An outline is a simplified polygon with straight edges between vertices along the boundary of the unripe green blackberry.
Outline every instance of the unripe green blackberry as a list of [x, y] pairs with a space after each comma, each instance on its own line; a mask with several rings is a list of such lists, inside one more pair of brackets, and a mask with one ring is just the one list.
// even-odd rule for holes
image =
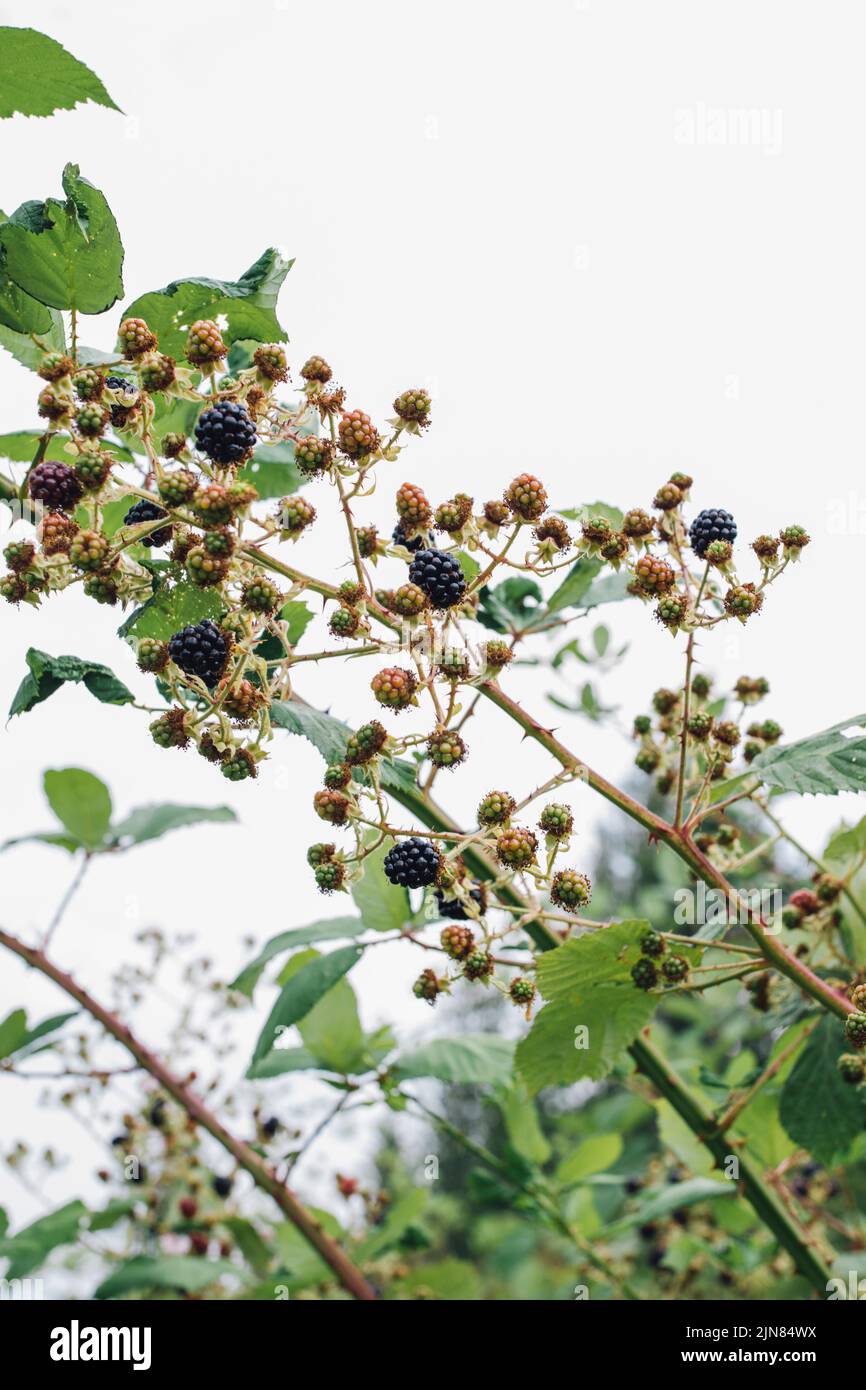
[[337, 595], [341, 603], [352, 606], [357, 604], [367, 596], [364, 587], [355, 579], [346, 579], [337, 587]]
[[660, 688], [654, 692], [652, 699], [652, 706], [656, 713], [663, 716], [675, 709], [679, 701], [679, 696], [678, 692], [664, 688]]
[[804, 547], [810, 543], [810, 537], [802, 526], [795, 525], [784, 528], [779, 535], [786, 558], [796, 559]]
[[866, 1013], [866, 984], [859, 984], [852, 989], [850, 997], [852, 1003], [857, 1011], [861, 1013]]
[[682, 625], [689, 612], [689, 602], [685, 595], [670, 593], [661, 598], [655, 610], [655, 616], [660, 623], [669, 629], [676, 630]]
[[316, 843], [309, 847], [306, 854], [307, 863], [314, 868], [332, 859], [336, 853], [336, 847], [334, 844], [322, 843]]
[[566, 869], [556, 873], [551, 884], [550, 895], [552, 902], [569, 912], [575, 912], [589, 902], [591, 897], [591, 883], [587, 876], [574, 870]]
[[669, 511], [674, 509], [682, 503], [683, 499], [682, 493], [675, 483], [669, 481], [658, 490], [653, 500], [653, 507], [663, 511]]
[[635, 735], [639, 737], [647, 734], [651, 731], [652, 722], [649, 716], [645, 715], [639, 715], [635, 717], [633, 724], [633, 731]]
[[459, 648], [447, 648], [442, 653], [441, 657], [436, 666], [437, 674], [445, 679], [455, 683], [467, 680], [470, 674], [470, 665], [466, 650]]
[[789, 903], [782, 909], [781, 918], [783, 926], [790, 930], [796, 929], [802, 926], [803, 918], [803, 913], [798, 907]]
[[510, 827], [500, 833], [496, 841], [496, 855], [502, 864], [517, 869], [521, 869], [536, 863], [537, 838], [531, 830], [519, 827]]
[[634, 983], [639, 989], [648, 991], [655, 987], [658, 981], [658, 974], [656, 966], [653, 960], [646, 956], [641, 956], [631, 970], [631, 977]]
[[187, 711], [179, 707], [175, 707], [160, 716], [149, 725], [149, 731], [154, 742], [162, 748], [186, 748], [191, 740], [187, 727]]
[[756, 591], [754, 585], [750, 584], [733, 586], [728, 589], [724, 599], [725, 609], [728, 614], [744, 622], [752, 615], [760, 611], [763, 604], [763, 594]]
[[0, 578], [0, 597], [10, 604], [18, 604], [28, 595], [28, 584], [19, 574], [11, 573]]
[[602, 545], [607, 543], [616, 532], [612, 523], [607, 517], [590, 517], [583, 521], [581, 527], [582, 538], [592, 547], [597, 549]]
[[345, 881], [345, 868], [342, 862], [337, 860], [333, 860], [322, 863], [315, 868], [314, 875], [317, 887], [322, 894], [326, 895], [342, 889]]
[[102, 533], [91, 530], [79, 531], [70, 547], [69, 556], [73, 566], [86, 572], [94, 572], [104, 568], [110, 553], [110, 542]]
[[866, 1046], [866, 1013], [855, 1012], [849, 1014], [845, 1021], [845, 1033], [848, 1040], [858, 1051]]
[[653, 533], [655, 526], [654, 520], [647, 512], [640, 508], [631, 508], [625, 514], [621, 529], [623, 534], [632, 539], [642, 539]]
[[274, 382], [285, 382], [288, 378], [288, 368], [285, 350], [278, 344], [273, 343], [260, 345], [253, 354], [253, 362], [263, 376], [268, 380]]
[[24, 571], [32, 564], [36, 554], [35, 547], [31, 542], [21, 540], [11, 542], [4, 550], [4, 558], [10, 570], [17, 573]]
[[166, 643], [154, 638], [142, 638], [138, 644], [136, 655], [139, 669], [144, 672], [158, 674], [164, 670], [170, 659], [169, 649]]
[[167, 432], [163, 437], [161, 442], [160, 451], [165, 458], [177, 458], [187, 447], [187, 438], [183, 433], [177, 432]]
[[388, 737], [387, 731], [379, 721], [373, 720], [362, 726], [348, 737], [345, 755], [345, 762], [353, 767], [365, 764], [379, 754], [387, 741]]
[[392, 611], [401, 616], [409, 618], [418, 616], [429, 607], [430, 602], [427, 596], [421, 588], [412, 582], [408, 582], [394, 591], [391, 600]]
[[127, 318], [122, 322], [118, 331], [118, 350], [129, 360], [133, 360], [154, 349], [157, 344], [157, 337], [142, 318]]
[[493, 973], [494, 963], [492, 955], [486, 950], [478, 948], [474, 950], [466, 957], [463, 967], [463, 977], [470, 981], [488, 982]]
[[88, 452], [79, 455], [75, 465], [75, 474], [84, 491], [98, 492], [104, 485], [110, 475], [112, 462], [109, 456], [100, 452]]
[[429, 422], [431, 407], [431, 399], [429, 393], [420, 387], [403, 391], [393, 402], [393, 408], [399, 419], [406, 423], [412, 423], [425, 427]]
[[56, 384], [48, 383], [39, 393], [37, 400], [37, 408], [39, 416], [52, 421], [60, 421], [69, 415], [73, 402]]
[[685, 980], [689, 974], [689, 963], [684, 957], [676, 955], [669, 955], [662, 961], [661, 972], [668, 983], [679, 983]]
[[229, 500], [234, 513], [243, 513], [258, 499], [259, 493], [255, 486], [247, 481], [237, 480], [229, 485], [228, 490]]
[[426, 747], [427, 756], [435, 767], [443, 769], [450, 769], [465, 761], [468, 751], [465, 743], [459, 733], [440, 728], [436, 730], [428, 737]]
[[573, 813], [567, 805], [559, 803], [550, 803], [543, 808], [539, 821], [539, 828], [543, 833], [556, 839], [564, 839], [571, 835], [573, 828]]
[[707, 545], [702, 558], [716, 568], [723, 569], [729, 564], [733, 556], [733, 545], [728, 541], [720, 539], [712, 541]]
[[743, 747], [743, 756], [745, 761], [750, 764], [763, 750], [762, 745], [750, 740], [745, 743]]
[[688, 732], [693, 739], [700, 742], [705, 741], [713, 731], [714, 723], [713, 717], [705, 711], [698, 711], [690, 715], [687, 726]]
[[543, 546], [548, 542], [548, 547], [560, 553], [569, 550], [573, 542], [565, 520], [557, 515], [550, 515], [543, 518], [533, 532], [533, 536], [538, 543]]
[[300, 370], [301, 377], [308, 382], [315, 382], [325, 384], [332, 378], [332, 369], [322, 356], [315, 355], [308, 358]]
[[718, 830], [717, 837], [718, 844], [724, 848], [730, 849], [739, 844], [740, 840], [740, 832], [737, 826], [726, 822], [720, 825]]
[[199, 320], [192, 324], [188, 332], [185, 351], [186, 359], [195, 366], [210, 367], [225, 358], [227, 350], [218, 326], [213, 321]]
[[75, 422], [79, 433], [89, 438], [98, 437], [103, 433], [109, 421], [110, 413], [107, 408], [98, 403], [86, 403], [79, 408], [75, 417]]
[[356, 610], [342, 604], [331, 614], [328, 625], [331, 635], [338, 638], [350, 638], [356, 634], [360, 625], [360, 617]]
[[536, 994], [536, 987], [533, 981], [521, 976], [517, 976], [511, 980], [509, 987], [509, 996], [518, 1007], [527, 1008], [532, 1004]]
[[298, 496], [282, 498], [279, 507], [278, 517], [281, 530], [289, 536], [298, 536], [314, 522], [316, 515], [316, 509], [305, 498]]
[[142, 388], [151, 393], [165, 391], [173, 384], [176, 378], [176, 366], [174, 358], [161, 354], [156, 354], [141, 364], [140, 371], [140, 377]]
[[764, 678], [753, 678], [746, 676], [742, 676], [737, 679], [734, 688], [734, 692], [739, 700], [745, 705], [750, 705], [756, 703], [770, 692], [769, 682]]
[[73, 387], [78, 398], [83, 401], [96, 401], [102, 398], [104, 387], [104, 375], [95, 368], [83, 368], [76, 373], [73, 379]]
[[866, 1061], [856, 1054], [841, 1054], [837, 1060], [837, 1067], [840, 1077], [844, 1083], [853, 1086], [859, 1086], [866, 1076]]
[[398, 490], [396, 496], [396, 509], [401, 519], [403, 532], [408, 537], [429, 525], [432, 518], [432, 509], [422, 489], [416, 485], [406, 482]]
[[599, 552], [603, 560], [613, 564], [618, 568], [618, 562], [625, 558], [629, 551], [629, 540], [622, 533], [614, 532], [599, 546]]
[[453, 923], [443, 928], [440, 937], [441, 946], [449, 957], [456, 960], [462, 960], [469, 956], [475, 944], [474, 934], [468, 926]]
[[338, 426], [338, 440], [341, 451], [349, 458], [356, 459], [366, 456], [378, 447], [380, 438], [369, 416], [364, 412], [357, 409], [343, 414]]
[[114, 573], [95, 573], [83, 583], [83, 591], [86, 596], [101, 604], [112, 606], [117, 603], [119, 595], [118, 584]]
[[517, 806], [515, 800], [508, 792], [492, 791], [481, 800], [477, 810], [478, 826], [491, 827], [507, 822]]
[[659, 958], [665, 954], [666, 950], [666, 944], [663, 936], [653, 930], [650, 930], [643, 934], [640, 940], [640, 948], [643, 954], [651, 958]]
[[263, 576], [251, 580], [244, 584], [241, 595], [241, 602], [243, 607], [252, 612], [266, 614], [273, 613], [282, 604], [282, 595], [276, 585]]
[[42, 357], [37, 368], [37, 375], [46, 382], [53, 383], [72, 373], [74, 366], [72, 359], [62, 352], [49, 352]]
[[761, 737], [766, 743], [773, 744], [782, 736], [783, 731], [780, 725], [774, 721], [768, 719], [763, 722], [761, 726]]
[[491, 526], [500, 527], [510, 520], [511, 512], [508, 503], [503, 500], [495, 499], [485, 503], [483, 510], [484, 518]]
[[255, 759], [247, 749], [237, 748], [232, 755], [221, 764], [220, 770], [222, 775], [232, 782], [236, 782], [257, 778], [257, 767]]
[[317, 435], [307, 435], [297, 441], [295, 447], [295, 461], [300, 471], [306, 476], [321, 476], [327, 471], [333, 462], [334, 450], [331, 441]]
[[413, 984], [412, 989], [415, 997], [433, 1006], [440, 994], [447, 991], [447, 981], [440, 979], [433, 970], [428, 968], [422, 971]]
[[547, 492], [539, 479], [528, 473], [521, 473], [509, 485], [504, 494], [504, 501], [514, 515], [527, 522], [536, 521], [542, 516], [547, 507]]
[[331, 764], [326, 770], [323, 779], [325, 787], [330, 790], [341, 790], [348, 786], [352, 779], [352, 772], [347, 763]]
[[672, 589], [676, 581], [676, 574], [672, 567], [664, 560], [658, 557], [646, 553], [637, 560], [635, 567], [635, 579], [641, 591], [647, 594], [663, 594]]
[[190, 581], [198, 587], [213, 587], [223, 582], [228, 574], [229, 561], [221, 557], [212, 555], [203, 545], [191, 547], [185, 558], [185, 567]]
[[222, 558], [228, 558], [233, 554], [236, 547], [236, 538], [233, 532], [226, 527], [219, 527], [206, 531], [202, 536], [202, 544], [205, 550], [211, 555]]
[[190, 500], [197, 492], [198, 484], [194, 475], [186, 470], [180, 470], [164, 474], [158, 479], [157, 489], [162, 500], [172, 507], [182, 506]]
[[721, 721], [715, 724], [713, 731], [713, 735], [716, 741], [732, 748], [736, 747], [740, 743], [741, 736], [739, 728], [734, 721]]
[[653, 746], [640, 749], [635, 759], [635, 765], [643, 772], [648, 774], [654, 772], [658, 768], [661, 761], [661, 755], [658, 749]]
[[348, 817], [350, 802], [342, 792], [325, 789], [315, 793], [314, 800], [314, 810], [321, 819], [336, 826], [344, 825]]
[[472, 514], [473, 499], [466, 494], [460, 493], [453, 498], [441, 504], [436, 509], [434, 515], [434, 525], [437, 530], [449, 534], [459, 533], [469, 520]]
[[699, 671], [693, 676], [691, 684], [691, 691], [698, 699], [705, 699], [709, 695], [712, 683], [712, 679]]
[[197, 490], [192, 501], [192, 510], [201, 522], [208, 526], [218, 526], [226, 523], [231, 519], [233, 509], [227, 488], [218, 483], [207, 483]]
[[371, 680], [371, 689], [378, 703], [387, 708], [398, 711], [406, 708], [414, 699], [418, 682], [414, 672], [400, 667], [389, 667], [382, 670]]
[[485, 648], [485, 659], [487, 667], [495, 671], [499, 671], [505, 668], [513, 659], [513, 652], [507, 643], [497, 639], [487, 641]]
[[378, 540], [378, 532], [375, 526], [360, 528], [355, 532], [360, 556], [364, 559], [372, 558], [377, 552]]

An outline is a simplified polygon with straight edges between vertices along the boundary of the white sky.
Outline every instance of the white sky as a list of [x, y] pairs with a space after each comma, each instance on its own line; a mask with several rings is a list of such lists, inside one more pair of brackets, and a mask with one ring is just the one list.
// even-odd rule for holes
[[[391, 526], [394, 489], [406, 478], [422, 483], [435, 503], [462, 487], [485, 499], [526, 466], [540, 474], [560, 507], [596, 500], [644, 506], [674, 466], [695, 473], [694, 506], [725, 505], [736, 515], [743, 539], [797, 520], [814, 536], [805, 560], [770, 596], [760, 619], [705, 643], [706, 663], [724, 680], [763, 673], [774, 691], [765, 708], [796, 738], [862, 709], [863, 413], [866, 205], [862, 197], [862, 13], [852, 4], [777, 3], [572, 0], [331, 4], [266, 3], [190, 5], [39, 1], [0, 7], [0, 22], [43, 28], [96, 70], [126, 115], [96, 108], [0, 125], [1, 206], [58, 193], [62, 163], [72, 159], [107, 194], [125, 240], [128, 299], [190, 273], [235, 278], [271, 243], [297, 257], [280, 301], [295, 368], [313, 350], [328, 356], [354, 405], [383, 419], [397, 390], [423, 382], [435, 392], [434, 428], [381, 482], [363, 519]], [[185, 832], [94, 873], [58, 940], [58, 954], [98, 990], [142, 923], [196, 924], [228, 974], [240, 963], [242, 922], [260, 936], [342, 909], [315, 894], [303, 850], [322, 830], [310, 807], [322, 763], [306, 743], [281, 737], [257, 785], [230, 786], [201, 760], [155, 750], [142, 715], [103, 707], [72, 689], [0, 732], [0, 836], [47, 824], [39, 777], [44, 766], [85, 765], [110, 780], [119, 810], [154, 799], [233, 804], [243, 826]], [[103, 660], [145, 695], [111, 611], [69, 596], [38, 612], [1, 610], [0, 706], [7, 709], [30, 646]], [[640, 611], [607, 610], [617, 640], [633, 642], [628, 662], [600, 690], [628, 724], [655, 687], [679, 679], [678, 646]], [[520, 794], [548, 773], [502, 716], [470, 724], [473, 761], [451, 783], [453, 807], [468, 814], [482, 790], [505, 781]], [[47, 918], [70, 873], [67, 859], [34, 847], [0, 859], [0, 921], [24, 935]], [[428, 1024], [406, 992], [418, 959], [402, 951], [356, 971], [367, 1025], [399, 1015], [405, 1036]], [[589, 761], [613, 776], [626, 770], [633, 751], [618, 737], [544, 708], [545, 678], [520, 674], [511, 680]], [[299, 690], [355, 723], [372, 711], [367, 665], [344, 672], [329, 664], [298, 679]], [[35, 425], [35, 380], [0, 353], [0, 432]], [[5, 1081], [3, 1134], [57, 1135], [53, 1116], [32, 1112], [33, 1092]], [[299, 565], [336, 575], [346, 556], [339, 530], [325, 516], [295, 553]], [[7, 959], [0, 974], [0, 1016], [25, 996], [35, 1017], [63, 1002]], [[789, 822], [814, 845], [841, 814], [858, 814], [854, 797], [792, 804]], [[579, 854], [608, 813], [578, 791]], [[112, 310], [87, 333], [95, 346], [110, 347], [119, 315]], [[31, 1207], [0, 1173], [0, 1198], [23, 1216]], [[65, 1175], [51, 1198], [72, 1195]]]

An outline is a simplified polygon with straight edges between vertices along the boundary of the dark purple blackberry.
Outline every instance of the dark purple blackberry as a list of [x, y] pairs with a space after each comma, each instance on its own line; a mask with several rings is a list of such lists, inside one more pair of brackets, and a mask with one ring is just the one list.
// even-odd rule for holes
[[440, 855], [433, 843], [413, 836], [395, 844], [386, 856], [384, 862], [385, 877], [393, 884], [409, 888], [423, 887], [433, 883], [437, 878], [440, 868]]
[[209, 618], [195, 625], [188, 625], [172, 636], [168, 644], [170, 656], [177, 666], [187, 674], [200, 677], [208, 687], [214, 687], [225, 669], [229, 646], [227, 638]]
[[136, 389], [135, 385], [129, 378], [113, 375], [111, 375], [105, 378], [105, 386], [109, 389], [133, 393]]
[[447, 609], [461, 602], [467, 587], [460, 564], [453, 555], [427, 549], [418, 552], [410, 565], [409, 580], [419, 586], [437, 609]]
[[[469, 914], [466, 911], [462, 900], [458, 898], [447, 898], [441, 890], [437, 889], [435, 895], [439, 914], [442, 918], [459, 921], [467, 920]], [[482, 914], [486, 908], [486, 895], [483, 888], [479, 886], [470, 890], [470, 897], [477, 905]]]
[[227, 464], [239, 461], [251, 450], [257, 440], [255, 426], [245, 407], [237, 402], [225, 400], [204, 411], [195, 426], [196, 446], [218, 464]]
[[392, 533], [392, 543], [402, 546], [414, 554], [424, 550], [432, 550], [436, 549], [434, 541], [429, 532], [421, 532], [407, 540], [402, 522], [398, 522]]
[[[167, 516], [166, 511], [153, 502], [143, 499], [135, 503], [127, 512], [124, 518], [124, 525], [133, 525], [156, 520]], [[172, 528], [170, 525], [149, 533], [141, 539], [140, 543], [147, 547], [161, 547], [167, 544], [172, 536]]]
[[215, 1175], [212, 1182], [213, 1190], [218, 1197], [224, 1198], [228, 1197], [232, 1189], [233, 1181], [231, 1176]]
[[692, 548], [699, 557], [703, 557], [710, 543], [717, 540], [722, 540], [733, 544], [737, 535], [737, 526], [730, 512], [720, 508], [712, 508], [701, 511], [691, 524], [689, 534]]
[[67, 511], [72, 509], [81, 497], [83, 489], [73, 469], [64, 463], [48, 461], [37, 464], [30, 473], [28, 483], [29, 494], [32, 499], [43, 502], [51, 511]]

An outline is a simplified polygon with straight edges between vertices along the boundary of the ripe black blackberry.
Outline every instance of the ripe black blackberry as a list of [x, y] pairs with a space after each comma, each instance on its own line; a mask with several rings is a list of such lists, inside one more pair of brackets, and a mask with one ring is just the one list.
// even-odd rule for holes
[[254, 446], [256, 438], [255, 426], [244, 405], [231, 401], [219, 401], [216, 405], [203, 412], [195, 427], [196, 446], [210, 458], [220, 464], [234, 463], [243, 458]]
[[168, 644], [171, 657], [177, 666], [187, 674], [200, 677], [208, 687], [214, 687], [223, 673], [228, 656], [229, 644], [225, 634], [208, 618], [195, 625], [188, 625], [172, 636]]
[[384, 864], [385, 877], [393, 884], [409, 888], [418, 888], [434, 883], [439, 873], [441, 862], [439, 853], [433, 843], [413, 836], [395, 844], [385, 857]]
[[703, 558], [708, 547], [713, 541], [722, 540], [733, 544], [737, 535], [737, 526], [731, 514], [723, 508], [711, 508], [701, 511], [691, 524], [689, 534], [692, 548], [699, 557]]
[[28, 483], [29, 494], [32, 499], [43, 502], [51, 511], [68, 511], [81, 499], [83, 489], [73, 469], [63, 462], [55, 461], [48, 461], [37, 464], [30, 473]]
[[[455, 897], [446, 897], [442, 890], [436, 889], [435, 896], [439, 915], [443, 918], [454, 921], [466, 921], [469, 915], [462, 899]], [[486, 907], [486, 891], [482, 884], [470, 889], [470, 898], [477, 904], [479, 911], [483, 914]]]
[[435, 542], [429, 532], [421, 532], [407, 539], [401, 520], [394, 528], [392, 534], [392, 543], [401, 546], [415, 554], [423, 550], [435, 550]]
[[[142, 499], [134, 504], [127, 512], [124, 517], [124, 525], [134, 525], [158, 520], [167, 516], [166, 511], [155, 503]], [[141, 538], [140, 543], [147, 547], [162, 547], [170, 541], [172, 536], [172, 526], [168, 525], [151, 532]]]
[[215, 1175], [212, 1184], [214, 1192], [217, 1196], [223, 1198], [228, 1197], [232, 1189], [233, 1179], [229, 1176]]
[[466, 589], [466, 582], [459, 562], [453, 555], [428, 549], [418, 551], [410, 566], [409, 573], [410, 581], [418, 585], [437, 609], [450, 608], [462, 602]]

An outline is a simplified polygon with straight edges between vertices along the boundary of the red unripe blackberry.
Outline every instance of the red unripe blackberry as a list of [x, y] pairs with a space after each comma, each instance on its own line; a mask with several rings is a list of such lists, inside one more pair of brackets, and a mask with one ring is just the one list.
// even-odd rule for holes
[[666, 593], [674, 586], [676, 579], [675, 570], [661, 558], [646, 553], [637, 560], [635, 567], [635, 573], [636, 581], [642, 591], [648, 594], [661, 594]]
[[655, 526], [654, 520], [647, 512], [640, 508], [632, 508], [625, 513], [621, 529], [623, 534], [632, 539], [641, 539], [653, 533]]
[[550, 895], [552, 902], [570, 912], [574, 912], [588, 903], [591, 897], [591, 883], [587, 876], [574, 870], [566, 869], [556, 873], [551, 884]]
[[163, 748], [186, 748], [191, 740], [187, 727], [187, 711], [181, 708], [175, 707], [161, 715], [149, 725], [149, 730], [154, 743]]
[[447, 981], [439, 979], [433, 970], [428, 968], [422, 971], [412, 986], [414, 996], [433, 1006], [439, 995], [447, 990]]
[[185, 354], [188, 361], [193, 365], [206, 367], [218, 362], [225, 358], [227, 350], [217, 324], [212, 321], [198, 320], [191, 325], [187, 336]]
[[522, 520], [529, 522], [538, 520], [547, 508], [547, 492], [539, 479], [528, 473], [522, 473], [511, 482], [504, 495], [504, 500], [511, 512]]
[[331, 635], [338, 638], [351, 638], [356, 634], [360, 626], [360, 616], [353, 607], [342, 605], [331, 614], [328, 625]]
[[98, 403], [89, 403], [81, 406], [75, 415], [75, 423], [79, 433], [88, 438], [98, 437], [103, 433], [109, 421], [110, 413], [107, 408]]
[[393, 408], [399, 419], [406, 423], [412, 423], [425, 427], [429, 422], [431, 407], [431, 399], [429, 393], [421, 387], [404, 391], [393, 401]]
[[854, 1054], [841, 1054], [837, 1060], [837, 1066], [840, 1077], [845, 1084], [859, 1086], [866, 1076], [866, 1063], [863, 1058]]
[[483, 513], [486, 521], [491, 525], [497, 527], [503, 525], [510, 520], [511, 512], [510, 508], [506, 501], [495, 499], [484, 504]]
[[238, 748], [228, 759], [221, 764], [220, 770], [222, 775], [231, 781], [236, 782], [257, 778], [257, 767], [255, 759], [247, 749]]
[[82, 497], [82, 487], [73, 469], [64, 463], [48, 461], [37, 464], [29, 474], [28, 483], [29, 494], [32, 499], [43, 503], [53, 511], [61, 512], [71, 510]]
[[651, 930], [644, 933], [640, 940], [640, 948], [643, 954], [652, 958], [658, 958], [664, 955], [666, 950], [666, 944], [664, 938], [657, 932]]
[[663, 511], [669, 511], [674, 509], [682, 503], [683, 497], [681, 490], [672, 481], [661, 486], [653, 499], [653, 507]]
[[487, 982], [493, 974], [494, 966], [493, 956], [487, 951], [479, 948], [470, 953], [465, 960], [462, 973], [464, 978], [470, 981], [478, 981]]
[[27, 583], [19, 574], [10, 573], [0, 578], [0, 597], [10, 604], [19, 604], [27, 595], [29, 591]]
[[306, 854], [307, 862], [311, 867], [316, 867], [332, 859], [336, 853], [336, 847], [334, 844], [322, 843], [316, 843], [309, 847]]
[[105, 567], [110, 551], [110, 542], [102, 533], [91, 530], [79, 531], [70, 547], [69, 555], [72, 566], [87, 572], [95, 572]]
[[348, 818], [349, 806], [348, 798], [341, 792], [324, 789], [315, 793], [314, 800], [314, 810], [321, 819], [336, 826], [343, 826]]
[[295, 461], [300, 471], [307, 476], [320, 476], [326, 472], [332, 464], [334, 456], [334, 449], [331, 441], [317, 435], [307, 435], [297, 441], [295, 447]]
[[789, 900], [790, 905], [796, 908], [804, 915], [812, 915], [818, 912], [821, 906], [819, 898], [812, 890], [800, 889], [791, 894]]
[[281, 530], [290, 536], [298, 536], [314, 522], [316, 515], [316, 510], [305, 498], [298, 496], [283, 498], [280, 503], [278, 517]]
[[73, 540], [77, 534], [78, 528], [73, 520], [59, 512], [48, 512], [43, 516], [37, 531], [43, 553], [47, 556], [68, 552]]
[[564, 839], [571, 835], [573, 828], [573, 813], [567, 805], [559, 803], [550, 803], [543, 808], [538, 824], [541, 831], [545, 834], [557, 839]]
[[492, 791], [483, 798], [477, 809], [477, 818], [480, 826], [490, 827], [505, 823], [513, 813], [516, 807], [515, 799], [508, 792]]
[[332, 371], [328, 363], [320, 356], [315, 355], [308, 358], [300, 370], [300, 374], [303, 379], [310, 382], [317, 382], [324, 385], [332, 378]]
[[502, 864], [517, 869], [522, 869], [536, 862], [537, 838], [531, 830], [519, 827], [511, 827], [501, 832], [496, 841], [496, 854]]
[[473, 932], [468, 926], [450, 925], [442, 929], [440, 940], [443, 949], [450, 958], [457, 960], [465, 959], [473, 949], [475, 942]]
[[213, 555], [203, 545], [191, 547], [185, 558], [185, 567], [190, 581], [197, 586], [202, 588], [215, 586], [221, 584], [227, 576], [229, 569], [229, 561], [222, 557]]
[[741, 736], [740, 731], [736, 723], [732, 721], [721, 721], [715, 724], [713, 731], [713, 735], [717, 742], [724, 744], [731, 748], [735, 747], [739, 744]]
[[142, 388], [147, 391], [153, 393], [167, 390], [176, 381], [176, 364], [174, 358], [161, 354], [155, 354], [152, 358], [142, 363], [140, 369], [140, 377]]
[[346, 746], [345, 761], [351, 766], [359, 766], [368, 762], [381, 751], [388, 739], [387, 731], [379, 721], [374, 720], [362, 726], [348, 737]]
[[40, 392], [37, 398], [37, 409], [40, 416], [51, 421], [60, 421], [69, 415], [73, 404], [72, 400], [56, 384], [48, 383]]
[[37, 368], [37, 375], [45, 381], [53, 383], [73, 372], [74, 364], [71, 358], [63, 352], [50, 352], [43, 356]]
[[244, 725], [249, 723], [262, 704], [264, 697], [261, 690], [249, 680], [235, 678], [229, 683], [228, 678], [223, 678], [216, 687], [215, 695], [221, 702], [221, 708], [234, 722]]
[[409, 888], [425, 887], [435, 882], [441, 869], [441, 855], [433, 842], [413, 836], [397, 842], [386, 855], [383, 868], [386, 878], [393, 884]]
[[429, 736], [426, 746], [427, 756], [436, 768], [451, 769], [466, 760], [468, 750], [465, 743], [458, 733], [444, 729], [437, 729]]
[[266, 614], [273, 613], [282, 604], [282, 595], [276, 585], [264, 577], [257, 577], [244, 584], [241, 595], [241, 602], [244, 608], [252, 612]]
[[154, 349], [157, 345], [157, 337], [142, 318], [127, 318], [122, 322], [118, 331], [118, 349], [128, 360], [133, 360]]
[[737, 536], [737, 525], [729, 512], [721, 508], [712, 508], [701, 511], [691, 524], [689, 531], [691, 547], [699, 557], [704, 557], [708, 546], [712, 541], [723, 540], [733, 544]]
[[142, 638], [138, 645], [136, 655], [139, 669], [148, 673], [159, 673], [164, 670], [170, 659], [168, 645], [164, 642], [154, 638]]
[[848, 1040], [858, 1051], [866, 1046], [866, 1013], [855, 1012], [849, 1014], [845, 1021], [845, 1033]]
[[648, 957], [642, 956], [631, 969], [631, 977], [635, 985], [641, 990], [651, 990], [658, 982], [658, 973], [654, 961]]
[[274, 382], [285, 382], [288, 378], [288, 368], [285, 350], [278, 344], [267, 344], [258, 346], [253, 355], [253, 362], [263, 376], [268, 380]]
[[[126, 513], [124, 517], [124, 526], [133, 526], [156, 521], [166, 517], [167, 513], [157, 504], [146, 499], [142, 499], [134, 503]], [[172, 539], [173, 527], [169, 524], [139, 538], [139, 543], [147, 547], [162, 547]]]
[[224, 465], [238, 462], [251, 452], [256, 442], [256, 427], [245, 406], [235, 401], [221, 400], [201, 414], [195, 426], [195, 445], [213, 461]]
[[685, 980], [689, 974], [689, 965], [686, 959], [677, 955], [669, 955], [662, 961], [661, 971], [667, 983], [679, 983]]
[[408, 583], [401, 586], [392, 594], [390, 602], [393, 612], [404, 617], [417, 617], [429, 607], [429, 600], [424, 590], [415, 583]]
[[415, 555], [410, 565], [409, 580], [424, 592], [434, 608], [444, 610], [461, 603], [466, 591], [466, 583], [460, 563], [453, 555], [433, 550], [422, 550]]
[[339, 447], [346, 456], [355, 459], [364, 457], [378, 447], [380, 438], [368, 415], [359, 409], [343, 414], [338, 427], [338, 437]]
[[536, 994], [536, 988], [535, 983], [525, 977], [517, 976], [510, 981], [509, 990], [510, 999], [519, 1007], [528, 1008], [532, 1003]]
[[345, 881], [345, 867], [341, 861], [335, 860], [322, 863], [315, 868], [314, 877], [318, 889], [322, 894], [327, 895], [342, 889]]
[[357, 529], [356, 538], [360, 555], [364, 559], [372, 558], [377, 553], [378, 543], [378, 532], [376, 526], [371, 526]]
[[202, 523], [209, 526], [216, 526], [227, 523], [231, 518], [233, 509], [227, 488], [218, 483], [208, 483], [197, 489], [192, 502], [192, 510]]
[[389, 667], [382, 670], [372, 679], [371, 688], [376, 699], [384, 707], [399, 711], [411, 704], [414, 698], [418, 683], [417, 678], [412, 671], [398, 667]]
[[396, 496], [396, 509], [401, 519], [403, 535], [409, 538], [415, 532], [429, 525], [432, 518], [431, 508], [422, 488], [407, 482], [398, 489]]
[[352, 771], [347, 763], [331, 764], [326, 770], [323, 779], [325, 787], [330, 790], [341, 790], [348, 786], [352, 779]]
[[192, 1220], [198, 1212], [198, 1203], [195, 1198], [189, 1196], [181, 1199], [179, 1203], [179, 1211], [185, 1220]]
[[229, 639], [209, 618], [195, 625], [188, 625], [173, 635], [168, 644], [172, 660], [186, 674], [199, 677], [208, 686], [212, 688], [223, 674], [228, 657]]

